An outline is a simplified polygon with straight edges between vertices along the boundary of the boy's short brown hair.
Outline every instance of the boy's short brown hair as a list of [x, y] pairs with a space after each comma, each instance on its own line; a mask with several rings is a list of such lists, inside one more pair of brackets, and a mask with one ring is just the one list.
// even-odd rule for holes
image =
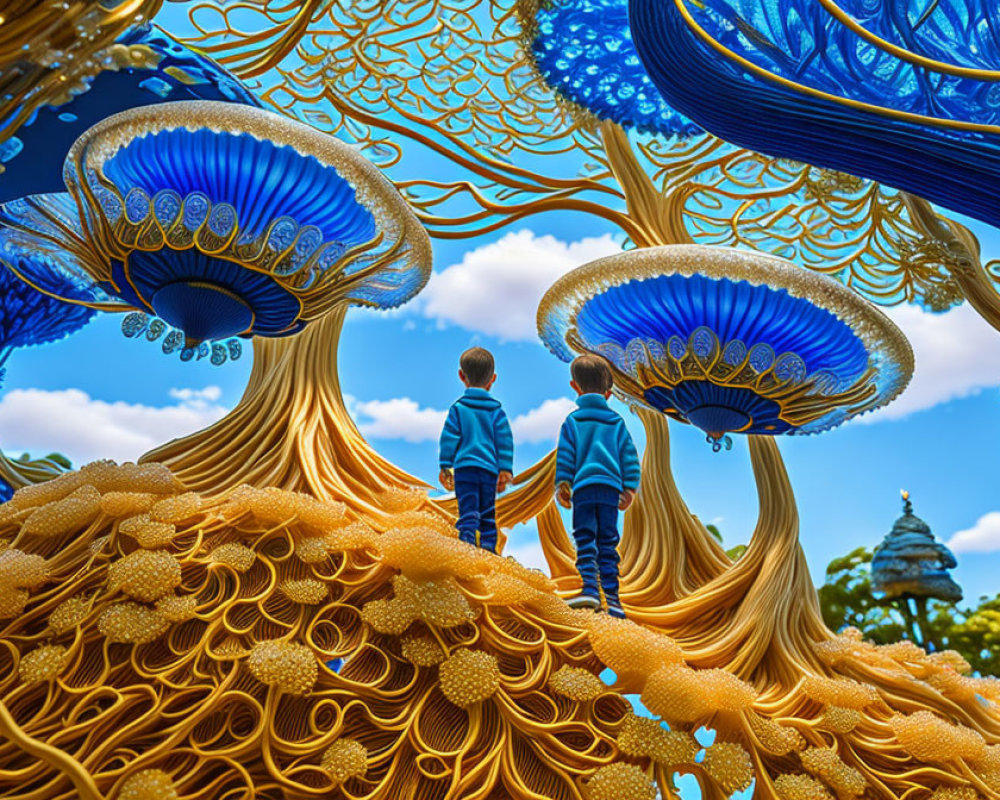
[[571, 377], [583, 393], [598, 393], [603, 394], [611, 389], [613, 385], [613, 377], [611, 369], [606, 359], [598, 355], [592, 354], [578, 356], [571, 364]]
[[460, 358], [460, 368], [469, 384], [474, 387], [483, 387], [489, 383], [494, 374], [495, 365], [493, 355], [483, 347], [474, 347], [463, 352]]

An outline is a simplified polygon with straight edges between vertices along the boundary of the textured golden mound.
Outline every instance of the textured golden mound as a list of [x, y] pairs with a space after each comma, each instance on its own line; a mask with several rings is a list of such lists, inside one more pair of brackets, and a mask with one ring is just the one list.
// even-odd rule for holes
[[[0, 700], [0, 795], [30, 798], [299, 798], [316, 797], [649, 800], [671, 791], [673, 773], [693, 773], [708, 798], [728, 795], [757, 781], [759, 791], [786, 800], [891, 796], [905, 786], [939, 800], [1000, 796], [997, 683], [963, 676], [966, 666], [952, 654], [928, 655], [906, 644], [878, 648], [851, 634], [815, 644], [831, 676], [808, 675], [786, 690], [798, 698], [794, 713], [725, 669], [692, 667], [673, 639], [635, 623], [566, 607], [546, 575], [459, 542], [441, 518], [417, 509], [420, 492], [392, 491], [383, 500], [390, 516], [377, 530], [344, 506], [288, 491], [242, 486], [215, 498], [186, 491], [164, 466], [99, 463], [20, 491], [0, 511]], [[885, 676], [907, 686], [908, 702], [886, 703]], [[645, 706], [669, 725], [635, 714], [622, 692], [640, 693]], [[719, 731], [716, 743], [704, 750], [691, 733], [704, 724]], [[930, 696], [948, 699], [951, 719], [927, 709]], [[836, 677], [842, 662], [871, 679]], [[883, 754], [879, 759], [857, 757], [865, 743]], [[600, 680], [606, 666], [619, 678], [613, 687]]]

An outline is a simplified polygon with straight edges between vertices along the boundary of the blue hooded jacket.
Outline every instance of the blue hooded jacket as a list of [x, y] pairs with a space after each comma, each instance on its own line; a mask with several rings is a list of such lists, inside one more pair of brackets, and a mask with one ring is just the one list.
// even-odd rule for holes
[[637, 451], [622, 417], [611, 409], [601, 394], [589, 393], [578, 396], [578, 408], [568, 416], [561, 429], [557, 453], [556, 484], [569, 483], [574, 491], [593, 485], [609, 486], [619, 491], [638, 489], [641, 472]]
[[509, 423], [500, 403], [483, 388], [469, 387], [459, 399], [450, 408], [440, 440], [440, 469], [457, 469], [472, 467], [483, 469], [493, 473], [513, 472], [513, 437]]

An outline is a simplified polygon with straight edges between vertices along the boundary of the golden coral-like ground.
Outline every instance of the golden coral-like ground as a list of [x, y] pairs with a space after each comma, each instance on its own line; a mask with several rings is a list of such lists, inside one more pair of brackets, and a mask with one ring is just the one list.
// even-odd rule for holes
[[[392, 516], [377, 530], [344, 506], [284, 490], [241, 487], [216, 498], [187, 492], [162, 464], [116, 466], [104, 461], [20, 492], [0, 510], [0, 696], [7, 713], [0, 716], [0, 795], [36, 800], [55, 798], [302, 798], [317, 797], [644, 800], [671, 793], [674, 772], [694, 774], [707, 797], [722, 797], [758, 782], [758, 793], [787, 800], [897, 796], [908, 782], [916, 796], [999, 796], [1000, 744], [987, 723], [996, 717], [997, 682], [966, 677], [954, 654], [931, 655], [905, 644], [876, 648], [850, 633], [815, 645], [831, 674], [806, 674], [792, 690], [801, 698], [797, 715], [775, 717], [772, 701], [727, 670], [693, 668], [671, 638], [635, 623], [566, 607], [545, 575], [457, 541], [438, 517], [414, 510], [417, 494], [397, 489], [384, 499]], [[913, 702], [889, 707], [879, 687], [887, 674], [910, 683]], [[982, 705], [978, 730], [947, 711], [964, 701]], [[716, 728], [718, 742], [703, 750], [691, 733], [703, 724]], [[885, 759], [876, 764], [859, 760], [860, 745], [872, 746], [873, 730]], [[635, 715], [623, 692], [638, 693], [657, 720]], [[869, 682], [837, 676], [842, 663], [869, 673]], [[606, 666], [618, 676], [614, 687], [599, 679]], [[930, 708], [930, 695], [953, 698]]]

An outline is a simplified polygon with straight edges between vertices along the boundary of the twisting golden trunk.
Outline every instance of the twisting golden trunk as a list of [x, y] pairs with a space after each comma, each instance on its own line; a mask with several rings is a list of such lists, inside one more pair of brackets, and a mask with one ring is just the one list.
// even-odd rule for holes
[[[774, 437], [749, 437], [750, 452], [759, 496], [759, 519], [746, 553], [728, 569], [676, 601], [660, 604], [626, 602], [632, 618], [666, 632], [681, 644], [690, 663], [702, 667], [724, 667], [764, 690], [779, 691], [792, 687], [804, 670], [821, 671], [820, 663], [813, 651], [813, 644], [832, 635], [822, 622], [818, 600], [800, 544], [796, 502]], [[678, 558], [679, 546], [665, 557]]]
[[724, 572], [732, 564], [723, 549], [697, 518], [690, 513], [676, 485], [671, 470], [668, 419], [664, 414], [650, 409], [636, 409], [645, 429], [647, 440], [642, 466], [642, 482], [634, 504], [624, 517], [620, 549], [623, 602], [633, 606], [661, 607], [687, 595]]
[[943, 244], [951, 257], [945, 264], [949, 272], [961, 289], [969, 303], [986, 322], [1000, 331], [1000, 294], [993, 279], [985, 269], [981, 257], [979, 241], [973, 233], [957, 222], [938, 216], [929, 202], [923, 198], [907, 193], [900, 194], [910, 214], [911, 220], [917, 229], [926, 236]]
[[355, 510], [378, 515], [379, 496], [392, 489], [420, 487], [425, 484], [380, 456], [362, 437], [344, 405], [337, 368], [338, 345], [348, 307], [344, 304], [293, 337], [274, 339], [255, 338], [253, 345], [254, 363], [245, 393], [233, 412], [205, 430], [171, 442], [144, 455], [140, 461], [165, 463], [191, 490], [214, 493], [244, 483], [260, 487], [271, 486], [308, 493], [320, 499], [346, 502]]
[[686, 181], [668, 192], [662, 192], [656, 187], [643, 167], [636, 159], [626, 132], [618, 125], [608, 120], [600, 125], [606, 155], [613, 174], [625, 195], [628, 217], [634, 224], [630, 232], [636, 246], [645, 247], [693, 242], [684, 222], [684, 204], [697, 187]]

